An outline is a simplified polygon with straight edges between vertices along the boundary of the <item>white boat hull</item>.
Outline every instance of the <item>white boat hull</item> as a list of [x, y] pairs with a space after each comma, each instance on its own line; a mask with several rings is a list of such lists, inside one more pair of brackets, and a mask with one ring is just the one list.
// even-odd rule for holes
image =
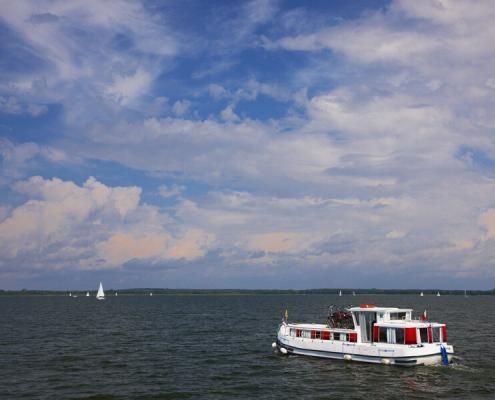
[[[406, 366], [433, 365], [442, 363], [441, 351], [440, 344], [432, 344], [404, 346], [405, 345], [389, 345], [378, 343], [355, 343], [339, 341], [325, 341], [317, 339], [297, 338], [288, 337], [279, 333], [276, 345], [279, 351], [283, 354], [292, 354], [334, 359], [392, 365]], [[444, 344], [450, 362], [453, 355], [453, 346]]]

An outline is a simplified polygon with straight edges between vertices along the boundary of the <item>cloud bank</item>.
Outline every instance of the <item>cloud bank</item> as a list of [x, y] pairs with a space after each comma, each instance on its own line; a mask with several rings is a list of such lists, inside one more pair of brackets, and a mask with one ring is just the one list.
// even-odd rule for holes
[[184, 9], [137, 2], [4, 2], [1, 13], [3, 36], [19, 46], [2, 46], [9, 59], [0, 82], [2, 189], [5, 196], [0, 205], [0, 269], [15, 286], [15, 271], [119, 271], [121, 276], [154, 267], [153, 282], [203, 286], [351, 286], [362, 285], [406, 287], [442, 286], [491, 288], [494, 275], [494, 203], [495, 144], [493, 139], [495, 75], [493, 8], [491, 2], [421, 0], [416, 2], [394, 1], [379, 9], [365, 8], [351, 17], [345, 9], [318, 9], [321, 5], [296, 8], [281, 2], [256, 1], [238, 5], [213, 4], [199, 11], [204, 19], [196, 18]]

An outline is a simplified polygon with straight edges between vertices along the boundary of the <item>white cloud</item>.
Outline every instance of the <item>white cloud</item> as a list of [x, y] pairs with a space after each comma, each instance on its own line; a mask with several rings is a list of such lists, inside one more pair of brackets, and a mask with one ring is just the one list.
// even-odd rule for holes
[[394, 239], [403, 238], [407, 233], [403, 231], [398, 230], [394, 230], [389, 232], [386, 234], [386, 237], [390, 239]]
[[135, 100], [149, 92], [152, 81], [152, 75], [140, 68], [130, 75], [121, 75], [114, 77], [112, 84], [106, 88], [106, 94], [112, 100], [125, 106], [132, 104]]
[[234, 106], [232, 105], [230, 105], [225, 108], [225, 109], [221, 111], [221, 116], [224, 121], [239, 121], [239, 117], [236, 114], [234, 110]]
[[[26, 68], [21, 71], [11, 71], [3, 86], [10, 95], [16, 97], [20, 104], [35, 102], [26, 106], [26, 111], [35, 117], [47, 111], [45, 103], [62, 103], [71, 117], [93, 115], [102, 108], [101, 98], [113, 100], [106, 113], [116, 112], [118, 106], [139, 108], [136, 100], [148, 93], [160, 63], [176, 54], [178, 48], [176, 40], [164, 21], [153, 17], [140, 2], [124, 1], [46, 1], [27, 1], [20, 2], [3, 2], [0, 19], [16, 36], [20, 48], [24, 49]], [[3, 107], [14, 111], [13, 104], [7, 102]]]
[[40, 104], [23, 104], [19, 103], [18, 99], [14, 97], [10, 96], [8, 97], [0, 97], [0, 112], [3, 113], [19, 115], [22, 114], [28, 114], [34, 117], [37, 117], [47, 112], [48, 108], [46, 105]]
[[159, 193], [161, 197], [168, 198], [178, 196], [186, 189], [185, 186], [177, 185], [174, 184], [170, 186], [164, 185], [163, 185], [159, 187]]
[[13, 189], [29, 198], [26, 202], [7, 211], [3, 210], [4, 215], [0, 224], [0, 262], [17, 264], [23, 268], [31, 268], [29, 260], [34, 260], [45, 268], [80, 268], [95, 269], [119, 267], [126, 262], [139, 259], [154, 262], [182, 259], [191, 260], [205, 255], [214, 242], [214, 235], [198, 228], [178, 224], [154, 207], [140, 203], [141, 188], [135, 187], [109, 187], [91, 177], [81, 187], [70, 181], [63, 181], [56, 178], [49, 180], [38, 177], [33, 177], [28, 180], [16, 183]]
[[[31, 142], [16, 144], [6, 139], [0, 138], [0, 154], [2, 158], [2, 172], [0, 178], [0, 183], [6, 183], [13, 179], [18, 179], [24, 176], [28, 170], [36, 166], [35, 158], [40, 157], [51, 162], [68, 162], [69, 160], [65, 152], [61, 149], [49, 146], [41, 145]], [[77, 160], [73, 158], [70, 162], [76, 162]]]
[[208, 91], [211, 96], [218, 99], [221, 98], [230, 96], [229, 92], [222, 86], [217, 84], [212, 84], [208, 85]]
[[[69, 264], [87, 268], [116, 267], [132, 260], [149, 260], [153, 263], [181, 259], [198, 261], [212, 249], [222, 255], [224, 265], [264, 265], [312, 269], [377, 267], [372, 272], [429, 269], [443, 275], [480, 276], [493, 273], [493, 174], [491, 160], [495, 158], [493, 99], [495, 60], [493, 52], [493, 6], [487, 2], [397, 1], [381, 11], [370, 12], [357, 19], [293, 28], [293, 24], [277, 23], [277, 3], [257, 2], [243, 4], [237, 18], [219, 28], [233, 33], [209, 44], [218, 54], [258, 45], [257, 28], [269, 22], [275, 27], [263, 33], [280, 36], [261, 39], [268, 51], [311, 52], [288, 82], [281, 77], [267, 82], [255, 77], [207, 83], [194, 93], [208, 93], [216, 108], [208, 118], [192, 117], [187, 97], [170, 106], [165, 96], [158, 97], [152, 82], [164, 72], [154, 62], [180, 49], [138, 3], [127, 3], [113, 15], [110, 3], [48, 3], [8, 6], [5, 18], [40, 55], [54, 65], [57, 74], [49, 74], [48, 89], [66, 82], [91, 82], [90, 98], [107, 95], [117, 107], [144, 108], [146, 115], [110, 113], [108, 119], [97, 117], [87, 130], [88, 118], [84, 115], [82, 129], [66, 114], [78, 143], [64, 142], [71, 151], [62, 152], [33, 143], [2, 148], [5, 171], [18, 178], [24, 174], [21, 167], [37, 156], [63, 161], [67, 154], [114, 162], [149, 173], [183, 177], [217, 189], [204, 195], [186, 199], [184, 188], [173, 183], [159, 188], [159, 194], [175, 204], [170, 214], [141, 202], [139, 188], [111, 188], [91, 178], [82, 187], [70, 182], [37, 178], [16, 184], [14, 188], [29, 199], [22, 205], [3, 207], [0, 235], [5, 262], [12, 260], [55, 260], [58, 267]], [[78, 17], [82, 25], [108, 39], [117, 34], [130, 37], [132, 51], [150, 56], [136, 58], [97, 43], [93, 55], [72, 39], [59, 34]], [[258, 121], [246, 117], [242, 103], [255, 103], [262, 95], [287, 104], [287, 117]], [[20, 76], [12, 85], [15, 92], [29, 96], [42, 88], [41, 79]], [[27, 101], [6, 94], [4, 109], [26, 110]], [[240, 61], [223, 58], [217, 65], [223, 72]], [[137, 20], [137, 24], [127, 29], [121, 21]], [[177, 117], [159, 118], [167, 110]], [[192, 73], [194, 80], [210, 76]], [[169, 37], [160, 48], [158, 38]], [[32, 104], [46, 104], [38, 98]]]
[[172, 108], [172, 110], [176, 116], [182, 116], [188, 112], [191, 105], [191, 102], [187, 100], [180, 100], [175, 102]]

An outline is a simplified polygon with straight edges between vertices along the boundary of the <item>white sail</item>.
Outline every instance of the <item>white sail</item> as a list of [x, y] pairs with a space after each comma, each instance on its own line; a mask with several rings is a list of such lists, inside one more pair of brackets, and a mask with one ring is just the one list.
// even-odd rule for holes
[[89, 297], [90, 296], [89, 291], [86, 293], [86, 297]]
[[105, 298], [104, 292], [103, 290], [102, 283], [100, 282], [98, 291], [96, 297], [99, 300], [104, 300]]
[[422, 298], [424, 296], [423, 292], [421, 292], [420, 295]]
[[342, 291], [340, 289], [339, 294], [339, 296], [342, 296]]
[[438, 291], [436, 296], [439, 297], [440, 297], [440, 293]]

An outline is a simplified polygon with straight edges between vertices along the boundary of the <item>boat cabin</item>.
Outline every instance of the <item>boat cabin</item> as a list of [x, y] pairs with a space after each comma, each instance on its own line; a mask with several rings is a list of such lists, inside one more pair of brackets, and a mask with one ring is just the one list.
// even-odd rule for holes
[[359, 341], [363, 343], [376, 343], [405, 344], [409, 345], [425, 343], [441, 343], [447, 341], [446, 324], [433, 323], [412, 319], [412, 309], [403, 309], [391, 307], [377, 307], [371, 304], [362, 304], [361, 306], [350, 308], [354, 324], [359, 336]]
[[352, 307], [346, 312], [338, 311], [330, 316], [328, 324], [289, 324], [289, 336], [304, 339], [328, 340], [361, 343], [380, 343], [414, 345], [420, 345], [424, 343], [440, 343], [447, 342], [446, 324], [416, 320], [412, 319], [412, 309], [404, 309], [389, 307], [377, 307], [371, 304], [363, 304], [358, 307]]

